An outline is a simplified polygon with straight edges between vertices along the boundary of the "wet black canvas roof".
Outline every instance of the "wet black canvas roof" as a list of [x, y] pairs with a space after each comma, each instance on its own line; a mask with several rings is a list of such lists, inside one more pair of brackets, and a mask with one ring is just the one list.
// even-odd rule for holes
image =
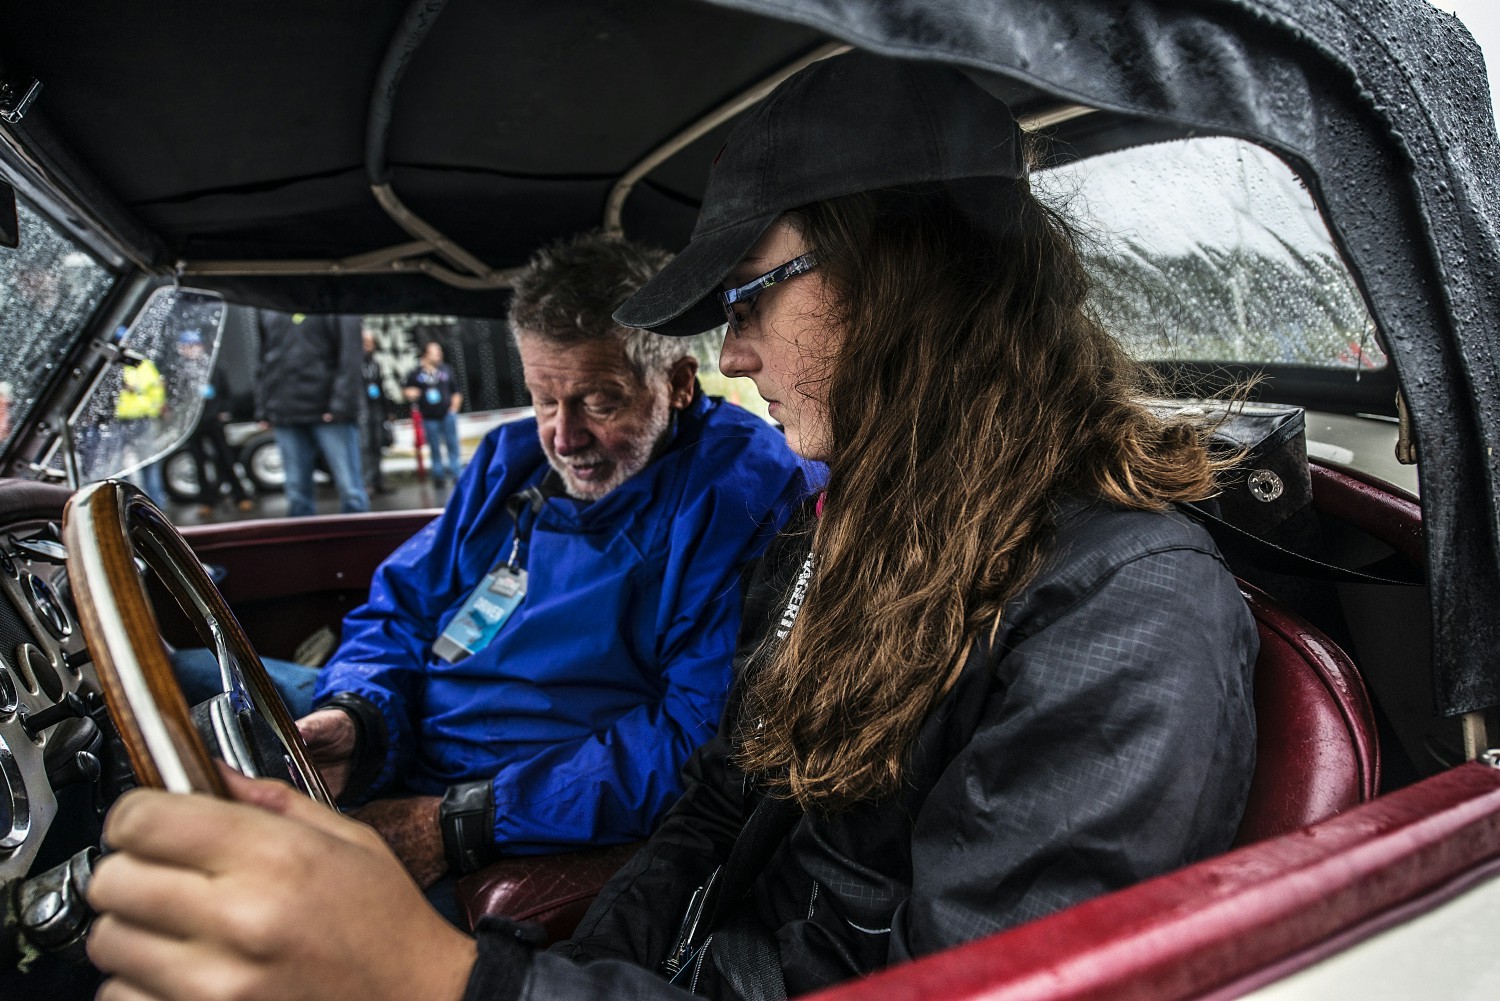
[[[1447, 713], [1500, 703], [1500, 462], [1489, 446], [1500, 440], [1500, 239], [1496, 232], [1500, 154], [1479, 49], [1457, 21], [1421, 0], [851, 0], [593, 0], [559, 4], [451, 0], [413, 59], [395, 100], [389, 153], [394, 187], [412, 207], [496, 268], [519, 263], [540, 240], [598, 224], [612, 181], [657, 143], [771, 70], [833, 39], [892, 54], [965, 65], [1022, 112], [1063, 99], [1106, 109], [1057, 131], [1081, 150], [1193, 131], [1241, 136], [1276, 150], [1308, 180], [1381, 328], [1416, 423], [1433, 592], [1437, 705]], [[0, 0], [0, 72], [38, 77], [46, 88], [34, 111], [15, 130], [39, 159], [159, 267], [181, 257], [340, 257], [409, 239], [376, 207], [367, 187], [363, 144], [372, 83], [405, 0], [267, 0], [249, 5], [163, 0], [147, 5], [84, 0], [52, 5]], [[495, 314], [504, 295], [465, 293], [413, 276], [330, 279], [221, 279], [231, 297], [315, 309], [390, 308]], [[653, 173], [625, 207], [625, 231], [673, 247], [687, 238], [715, 134]]]

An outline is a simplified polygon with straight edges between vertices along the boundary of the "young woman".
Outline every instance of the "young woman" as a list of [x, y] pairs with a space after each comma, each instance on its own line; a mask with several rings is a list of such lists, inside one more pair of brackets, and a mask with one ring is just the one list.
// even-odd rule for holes
[[442, 925], [371, 834], [268, 783], [234, 782], [241, 804], [135, 793], [116, 806], [90, 898], [103, 910], [90, 955], [114, 975], [101, 998], [201, 998], [224, 986], [261, 998], [529, 998], [793, 995], [980, 936], [1227, 849], [1241, 814], [1254, 759], [1250, 675], [1257, 645], [1252, 620], [1210, 540], [1171, 505], [1212, 495], [1217, 471], [1198, 428], [1156, 418], [1139, 403], [1139, 372], [1089, 314], [1085, 276], [1067, 229], [1029, 195], [1020, 131], [1008, 111], [958, 72], [849, 55], [804, 70], [746, 116], [718, 157], [691, 245], [617, 314], [620, 323], [685, 334], [728, 319], [721, 368], [753, 379], [797, 452], [829, 463], [828, 489], [766, 553], [747, 590], [737, 686], [719, 736], [689, 761], [686, 794], [645, 849], [605, 889], [570, 944], [536, 953], [524, 930], [499, 919], [482, 925], [477, 944]]

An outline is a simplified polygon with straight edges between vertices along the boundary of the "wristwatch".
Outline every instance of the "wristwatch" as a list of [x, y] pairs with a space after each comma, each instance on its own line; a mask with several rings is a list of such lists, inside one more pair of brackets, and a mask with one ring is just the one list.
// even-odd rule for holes
[[493, 788], [488, 779], [452, 785], [446, 791], [439, 807], [439, 817], [445, 855], [452, 875], [465, 875], [480, 868], [495, 856], [493, 841]]

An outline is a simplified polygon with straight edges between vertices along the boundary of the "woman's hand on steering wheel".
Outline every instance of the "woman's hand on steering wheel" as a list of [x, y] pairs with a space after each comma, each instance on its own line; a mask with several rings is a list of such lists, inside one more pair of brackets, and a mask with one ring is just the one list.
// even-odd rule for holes
[[101, 913], [87, 946], [91, 960], [111, 977], [99, 992], [101, 1001], [148, 998], [178, 1001], [207, 997], [318, 999], [322, 1001], [405, 1001], [415, 997], [459, 1001], [475, 958], [475, 944], [435, 912], [376, 832], [304, 797], [282, 782], [247, 779], [223, 768], [225, 785], [235, 801], [140, 790], [124, 795], [106, 820], [105, 837], [114, 850], [97, 866], [87, 897]]

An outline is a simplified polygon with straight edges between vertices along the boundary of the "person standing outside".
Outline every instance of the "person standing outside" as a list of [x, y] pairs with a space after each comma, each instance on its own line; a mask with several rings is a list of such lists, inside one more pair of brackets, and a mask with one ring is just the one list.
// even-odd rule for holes
[[[198, 516], [205, 519], [213, 516], [226, 486], [238, 510], [244, 512], [253, 510], [255, 505], [236, 467], [235, 453], [227, 441], [226, 425], [234, 416], [227, 373], [222, 365], [215, 364], [209, 379], [202, 387], [203, 407], [198, 423], [188, 442], [188, 447], [196, 469], [198, 488]], [[179, 337], [179, 352], [184, 357], [201, 357], [205, 349], [200, 331], [188, 330]]]
[[[457, 482], [460, 468], [457, 415], [462, 402], [462, 393], [457, 390], [451, 370], [445, 363], [442, 345], [434, 340], [424, 345], [419, 364], [406, 378], [403, 389], [406, 399], [415, 405], [422, 422], [429, 449], [433, 482], [441, 488], [450, 480]], [[443, 449], [447, 452], [446, 472], [441, 455]]]
[[[122, 370], [121, 385], [115, 409], [115, 417], [119, 427], [118, 435], [126, 465], [134, 465], [141, 451], [150, 451], [156, 440], [158, 424], [165, 414], [167, 405], [165, 383], [158, 367], [150, 357], [144, 357], [132, 364], [127, 363]], [[145, 492], [158, 507], [165, 507], [166, 496], [161, 467], [156, 461], [141, 466], [125, 477]]]
[[389, 409], [383, 386], [382, 370], [375, 356], [376, 343], [373, 332], [365, 327], [362, 331], [363, 352], [361, 375], [364, 392], [362, 398], [362, 421], [365, 473], [371, 489], [376, 495], [388, 492], [382, 469], [382, 452], [386, 443], [386, 422], [389, 415]]
[[261, 310], [258, 316], [261, 334], [260, 366], [256, 381], [256, 418], [274, 429], [284, 464], [289, 515], [295, 517], [314, 515], [313, 473], [317, 452], [323, 453], [338, 490], [341, 513], [369, 511], [369, 500], [363, 486], [359, 453], [359, 421], [362, 387], [360, 322], [353, 316], [290, 314]]

